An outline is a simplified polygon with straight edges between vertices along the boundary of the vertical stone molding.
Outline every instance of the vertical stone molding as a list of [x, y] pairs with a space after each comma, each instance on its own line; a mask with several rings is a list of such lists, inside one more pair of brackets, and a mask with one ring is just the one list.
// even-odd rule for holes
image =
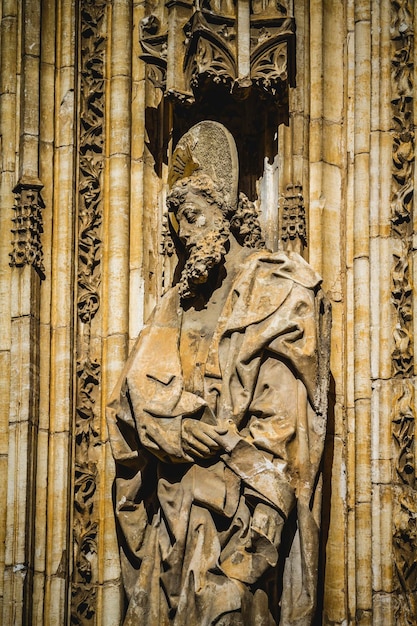
[[10, 409], [12, 397], [11, 375], [12, 371], [12, 299], [10, 295], [12, 270], [10, 266], [10, 254], [11, 208], [15, 200], [12, 191], [16, 182], [15, 163], [17, 127], [16, 109], [17, 105], [17, 73], [16, 68], [18, 57], [18, 8], [16, 2], [7, 15], [3, 15], [0, 24], [0, 132], [2, 139], [0, 177], [0, 268], [0, 321], [1, 325], [0, 342], [0, 366], [2, 375], [0, 377], [0, 474], [3, 478], [0, 484], [0, 622], [6, 624], [11, 611], [9, 597], [13, 597], [11, 592], [10, 569], [11, 561], [6, 549], [6, 538], [10, 541], [9, 527], [11, 517], [7, 503], [9, 489], [7, 476], [10, 470]]
[[12, 219], [13, 225], [12, 229], [13, 241], [12, 240], [13, 249], [10, 254], [11, 260], [10, 262], [11, 266], [22, 267], [27, 264], [32, 265], [42, 279], [45, 279], [41, 235], [43, 231], [42, 215], [41, 211], [45, 206], [40, 193], [43, 186], [39, 179], [24, 178], [20, 180], [13, 190], [15, 195], [14, 214]]
[[414, 4], [409, 0], [391, 0], [391, 93], [393, 146], [392, 161], [391, 231], [394, 247], [394, 256], [391, 278], [393, 325], [392, 373], [397, 381], [394, 386], [396, 390], [392, 412], [393, 456], [393, 548], [396, 600], [394, 606], [394, 614], [397, 624], [408, 626], [415, 624], [417, 609], [417, 538], [416, 525], [417, 519], [415, 461], [415, 406], [413, 338], [413, 290], [411, 281], [413, 241], [415, 147], [414, 116]]
[[73, 528], [74, 550], [74, 566], [72, 579], [71, 624], [87, 624], [94, 623], [97, 607], [96, 589], [98, 578], [97, 552], [98, 548], [99, 516], [96, 491], [98, 478], [96, 445], [100, 435], [100, 405], [99, 401], [101, 366], [92, 346], [92, 325], [100, 306], [102, 223], [104, 144], [104, 114], [105, 104], [104, 81], [106, 37], [107, 0], [85, 0], [80, 3], [80, 22], [81, 44], [80, 77], [79, 176], [77, 303], [78, 327], [76, 369], [77, 377], [76, 392], [74, 446], [74, 521]]
[[[0, 131], [1, 153], [0, 212], [8, 216], [8, 233], [0, 233], [0, 237], [8, 246], [8, 261], [11, 266], [9, 292], [0, 287], [0, 299], [10, 301], [10, 324], [1, 316], [1, 332], [10, 336], [10, 403], [6, 431], [8, 439], [7, 453], [8, 470], [2, 477], [7, 487], [7, 504], [0, 507], [6, 510], [6, 528], [4, 562], [4, 603], [1, 612], [0, 622], [6, 625], [32, 622], [36, 552], [37, 480], [37, 462], [39, 441], [40, 359], [40, 330], [41, 282], [45, 275], [41, 237], [43, 232], [42, 213], [45, 206], [40, 193], [43, 186], [39, 165], [40, 44], [41, 36], [39, 8], [28, 0], [17, 3], [2, 2], [1, 12], [0, 95], [2, 102]], [[5, 200], [13, 189], [14, 199], [12, 226], [12, 249], [10, 254], [10, 211], [6, 211]], [[6, 192], [4, 175], [7, 171], [11, 174]], [[1, 367], [1, 377], [8, 375]], [[0, 272], [3, 276], [5, 269], [4, 264]]]

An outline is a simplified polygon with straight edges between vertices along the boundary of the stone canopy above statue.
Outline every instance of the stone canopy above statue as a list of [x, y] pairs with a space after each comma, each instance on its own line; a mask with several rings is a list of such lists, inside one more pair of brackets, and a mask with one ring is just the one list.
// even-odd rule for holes
[[149, 14], [142, 19], [140, 41], [143, 53], [140, 57], [148, 64], [148, 77], [165, 95], [186, 104], [192, 104], [203, 88], [221, 84], [238, 99], [245, 99], [254, 90], [260, 97], [270, 99], [279, 106], [284, 106], [288, 98], [288, 86], [295, 86], [295, 19], [288, 14], [287, 1], [255, 0], [170, 0], [165, 3], [155, 3]]

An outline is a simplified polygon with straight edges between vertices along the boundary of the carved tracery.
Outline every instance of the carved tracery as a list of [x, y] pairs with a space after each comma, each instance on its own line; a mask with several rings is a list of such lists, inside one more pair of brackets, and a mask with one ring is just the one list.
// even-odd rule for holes
[[191, 90], [198, 89], [200, 83], [207, 79], [215, 83], [222, 83], [232, 90], [237, 71], [233, 42], [236, 38], [234, 20], [224, 17], [222, 23], [208, 21], [208, 17], [201, 11], [196, 11], [184, 28], [186, 37], [185, 42], [184, 67]]
[[[289, 15], [285, 3], [261, 1], [249, 3], [245, 0], [234, 2], [183, 1], [173, 0], [166, 5], [165, 13], [159, 8], [160, 16], [149, 14], [142, 20], [140, 40], [143, 54], [142, 58], [148, 65], [148, 78], [168, 95], [182, 102], [192, 103], [199, 89], [206, 84], [223, 84], [238, 98], [245, 98], [251, 89], [257, 89], [263, 97], [269, 97], [281, 105], [286, 98], [287, 88], [295, 83], [295, 52], [294, 48], [295, 30], [294, 18]], [[174, 53], [167, 56], [168, 47]]]

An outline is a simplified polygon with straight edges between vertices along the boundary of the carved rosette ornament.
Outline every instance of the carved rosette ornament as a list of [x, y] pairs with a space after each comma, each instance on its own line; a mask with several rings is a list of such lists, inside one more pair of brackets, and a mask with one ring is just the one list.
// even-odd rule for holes
[[27, 265], [32, 265], [42, 280], [45, 278], [41, 237], [43, 230], [42, 210], [45, 206], [40, 193], [43, 187], [41, 181], [35, 178], [22, 178], [14, 188], [13, 193], [15, 194], [14, 215], [12, 219], [13, 225], [11, 230], [13, 237], [12, 244], [13, 248], [10, 254], [10, 266], [21, 267]]
[[284, 3], [241, 0], [237, 2], [198, 0], [170, 0], [165, 9], [159, 8], [160, 15], [149, 14], [142, 20], [140, 40], [143, 53], [141, 57], [147, 63], [149, 80], [171, 97], [181, 102], [192, 104], [199, 91], [207, 85], [223, 85], [238, 98], [245, 98], [253, 88], [257, 90], [261, 97], [269, 97], [281, 106], [287, 101], [288, 86], [295, 86], [295, 23]]
[[391, 273], [391, 287], [393, 310], [393, 339], [392, 366], [395, 396], [392, 410], [393, 460], [393, 552], [396, 580], [395, 620], [401, 626], [414, 625], [417, 611], [417, 498], [415, 460], [415, 406], [413, 337], [413, 289], [411, 285], [413, 240], [414, 180], [415, 159], [413, 59], [414, 51], [414, 10], [412, 0], [391, 0], [391, 97], [393, 128], [391, 219], [392, 227], [391, 232], [394, 245], [393, 265]]
[[99, 527], [99, 514], [96, 496], [98, 471], [97, 466], [97, 445], [99, 441], [99, 414], [100, 364], [92, 345], [92, 325], [100, 308], [102, 193], [105, 94], [104, 89], [104, 72], [106, 37], [106, 10], [109, 0], [82, 0], [80, 14], [81, 47], [80, 72], [80, 117], [79, 162], [78, 245], [77, 302], [78, 319], [76, 371], [77, 377], [74, 440], [75, 438], [74, 511], [73, 533], [74, 547], [74, 564], [72, 581], [71, 624], [94, 624], [96, 612], [97, 554]]

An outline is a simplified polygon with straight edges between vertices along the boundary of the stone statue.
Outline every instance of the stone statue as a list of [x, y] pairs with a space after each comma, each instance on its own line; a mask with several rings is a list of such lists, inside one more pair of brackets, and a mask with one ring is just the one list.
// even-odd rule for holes
[[174, 152], [168, 206], [186, 257], [179, 281], [163, 297], [139, 337], [109, 404], [108, 423], [116, 466], [115, 507], [119, 531], [123, 580], [128, 603], [124, 625], [169, 626], [235, 626], [310, 625], [315, 611], [317, 581], [321, 491], [319, 471], [326, 427], [329, 337], [329, 307], [320, 286], [320, 278], [298, 254], [266, 251], [254, 206], [243, 194], [237, 197], [237, 156], [233, 138], [221, 124], [201, 121], [185, 135]]

